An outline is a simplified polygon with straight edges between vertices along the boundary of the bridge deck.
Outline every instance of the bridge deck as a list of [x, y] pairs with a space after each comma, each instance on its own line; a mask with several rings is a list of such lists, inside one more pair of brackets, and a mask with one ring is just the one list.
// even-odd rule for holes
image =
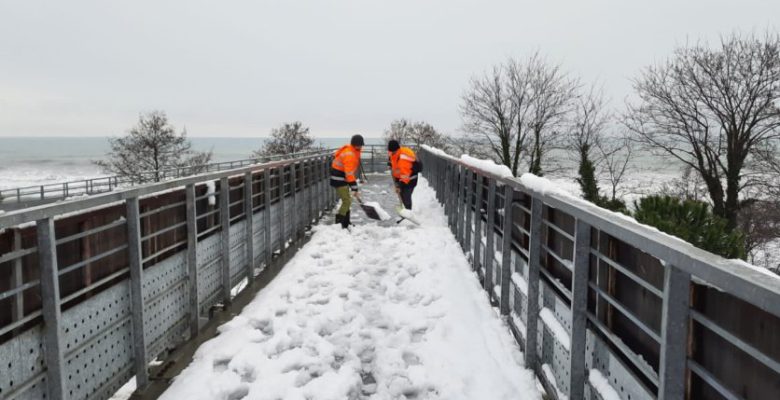
[[[280, 274], [234, 319], [220, 328], [220, 335], [201, 346], [193, 360], [162, 397], [166, 399], [405, 399], [495, 399], [542, 398], [531, 372], [523, 367], [521, 354], [509, 330], [492, 309], [457, 242], [446, 225], [446, 218], [425, 180], [421, 182], [414, 196], [415, 212], [424, 225], [415, 227], [388, 221], [381, 223], [366, 220], [353, 205], [356, 225], [350, 233], [328, 223], [316, 227], [309, 243], [288, 263]], [[393, 215], [396, 201], [387, 177], [369, 176], [371, 182], [363, 188], [365, 200], [379, 202]]]

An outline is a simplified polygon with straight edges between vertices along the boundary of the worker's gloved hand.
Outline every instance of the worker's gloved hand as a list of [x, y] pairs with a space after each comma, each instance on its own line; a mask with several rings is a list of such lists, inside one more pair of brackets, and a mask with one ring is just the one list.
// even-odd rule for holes
[[400, 194], [401, 191], [400, 186], [396, 185], [394, 187], [395, 193]]

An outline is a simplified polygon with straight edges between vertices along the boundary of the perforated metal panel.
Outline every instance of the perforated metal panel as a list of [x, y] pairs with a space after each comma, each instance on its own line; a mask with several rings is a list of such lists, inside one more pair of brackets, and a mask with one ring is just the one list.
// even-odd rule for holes
[[[560, 391], [568, 396], [570, 393], [569, 387], [570, 377], [569, 369], [570, 363], [570, 353], [560, 342], [550, 329], [543, 323], [540, 317], [537, 325], [539, 326], [538, 353], [542, 363], [549, 365], [556, 380], [557, 387]], [[542, 279], [540, 282], [540, 305], [551, 310], [558, 321], [564, 328], [569, 335], [571, 335], [571, 312], [569, 308]]]
[[242, 220], [230, 226], [230, 244], [231, 248], [230, 253], [230, 271], [231, 281], [234, 284], [242, 279], [247, 275], [247, 263], [245, 246], [251, 243], [246, 238], [246, 221]]
[[221, 249], [220, 236], [216, 234], [198, 242], [197, 246], [198, 274], [198, 296], [201, 314], [207, 315], [208, 310], [219, 300], [218, 298], [221, 288]]
[[42, 346], [41, 328], [37, 326], [11, 339], [0, 347], [0, 398], [37, 399], [45, 398], [45, 380], [44, 373], [45, 369]]
[[[631, 374], [622, 362], [617, 357], [613, 355], [607, 344], [590, 330], [586, 331], [586, 369], [598, 369], [623, 400], [646, 400], [655, 399], [655, 397], [644, 385]], [[593, 392], [588, 383], [586, 392]], [[592, 396], [591, 399], [597, 399], [599, 396]]]
[[186, 252], [182, 251], [153, 266], [144, 270], [143, 280], [144, 306], [144, 322], [147, 356], [151, 360], [166, 349], [171, 348], [182, 341], [189, 332], [185, 322], [189, 314], [187, 301], [189, 294], [189, 290], [187, 274]]
[[[515, 283], [510, 278], [510, 303], [512, 306], [511, 312], [515, 313], [517, 317], [519, 317], [523, 324], [527, 324], [526, 317], [526, 305], [527, 301], [526, 297], [520, 289], [516, 287]], [[515, 271], [523, 277], [527, 282], [527, 264], [523, 258], [516, 251], [512, 250], [510, 259], [512, 264], [511, 271]]]
[[63, 323], [62, 330], [65, 345], [64, 349], [65, 357], [64, 371], [65, 393], [70, 399], [84, 399], [99, 395], [114, 381], [117, 390], [130, 377], [129, 370], [132, 360], [132, 338], [130, 314], [130, 299], [129, 280], [125, 280], [96, 295], [88, 301], [82, 302], [62, 313]]
[[255, 257], [253, 266], [257, 267], [263, 265], [265, 258], [265, 232], [266, 228], [264, 224], [265, 216], [265, 211], [263, 210], [254, 214], [253, 219], [253, 233], [254, 235], [252, 240], [254, 247], [254, 255]]
[[501, 257], [501, 244], [502, 238], [497, 233], [494, 238], [494, 242], [493, 245], [494, 249], [493, 256], [493, 262], [488, 264], [492, 267], [492, 280], [495, 290], [491, 289], [491, 295], [495, 301], [500, 302], [502, 266], [501, 265], [502, 262]]
[[271, 212], [271, 224], [270, 228], [272, 249], [275, 251], [280, 248], [280, 243], [279, 231], [280, 227], [279, 218], [279, 213], [280, 207], [279, 202], [270, 206]]

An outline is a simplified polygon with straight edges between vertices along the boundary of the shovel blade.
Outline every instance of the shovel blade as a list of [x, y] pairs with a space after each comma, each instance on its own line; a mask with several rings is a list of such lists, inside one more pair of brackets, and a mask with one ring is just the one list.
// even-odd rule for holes
[[372, 206], [364, 204], [359, 205], [363, 210], [367, 216], [368, 218], [376, 220], [381, 220], [381, 218], [378, 213], [376, 209]]

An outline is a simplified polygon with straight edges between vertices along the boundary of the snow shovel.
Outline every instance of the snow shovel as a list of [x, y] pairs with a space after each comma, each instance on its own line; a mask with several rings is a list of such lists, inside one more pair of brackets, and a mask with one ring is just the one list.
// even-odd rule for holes
[[376, 220], [382, 220], [375, 206], [363, 203], [362, 199], [358, 194], [354, 197], [357, 199], [358, 203], [368, 218]]
[[400, 224], [402, 221], [406, 220], [411, 222], [414, 224], [419, 226], [420, 224], [418, 221], [411, 217], [410, 213], [406, 210], [403, 204], [403, 200], [401, 197], [400, 193], [396, 192], [397, 196], [399, 200], [399, 205], [397, 211], [400, 217], [396, 222], [396, 224]]

